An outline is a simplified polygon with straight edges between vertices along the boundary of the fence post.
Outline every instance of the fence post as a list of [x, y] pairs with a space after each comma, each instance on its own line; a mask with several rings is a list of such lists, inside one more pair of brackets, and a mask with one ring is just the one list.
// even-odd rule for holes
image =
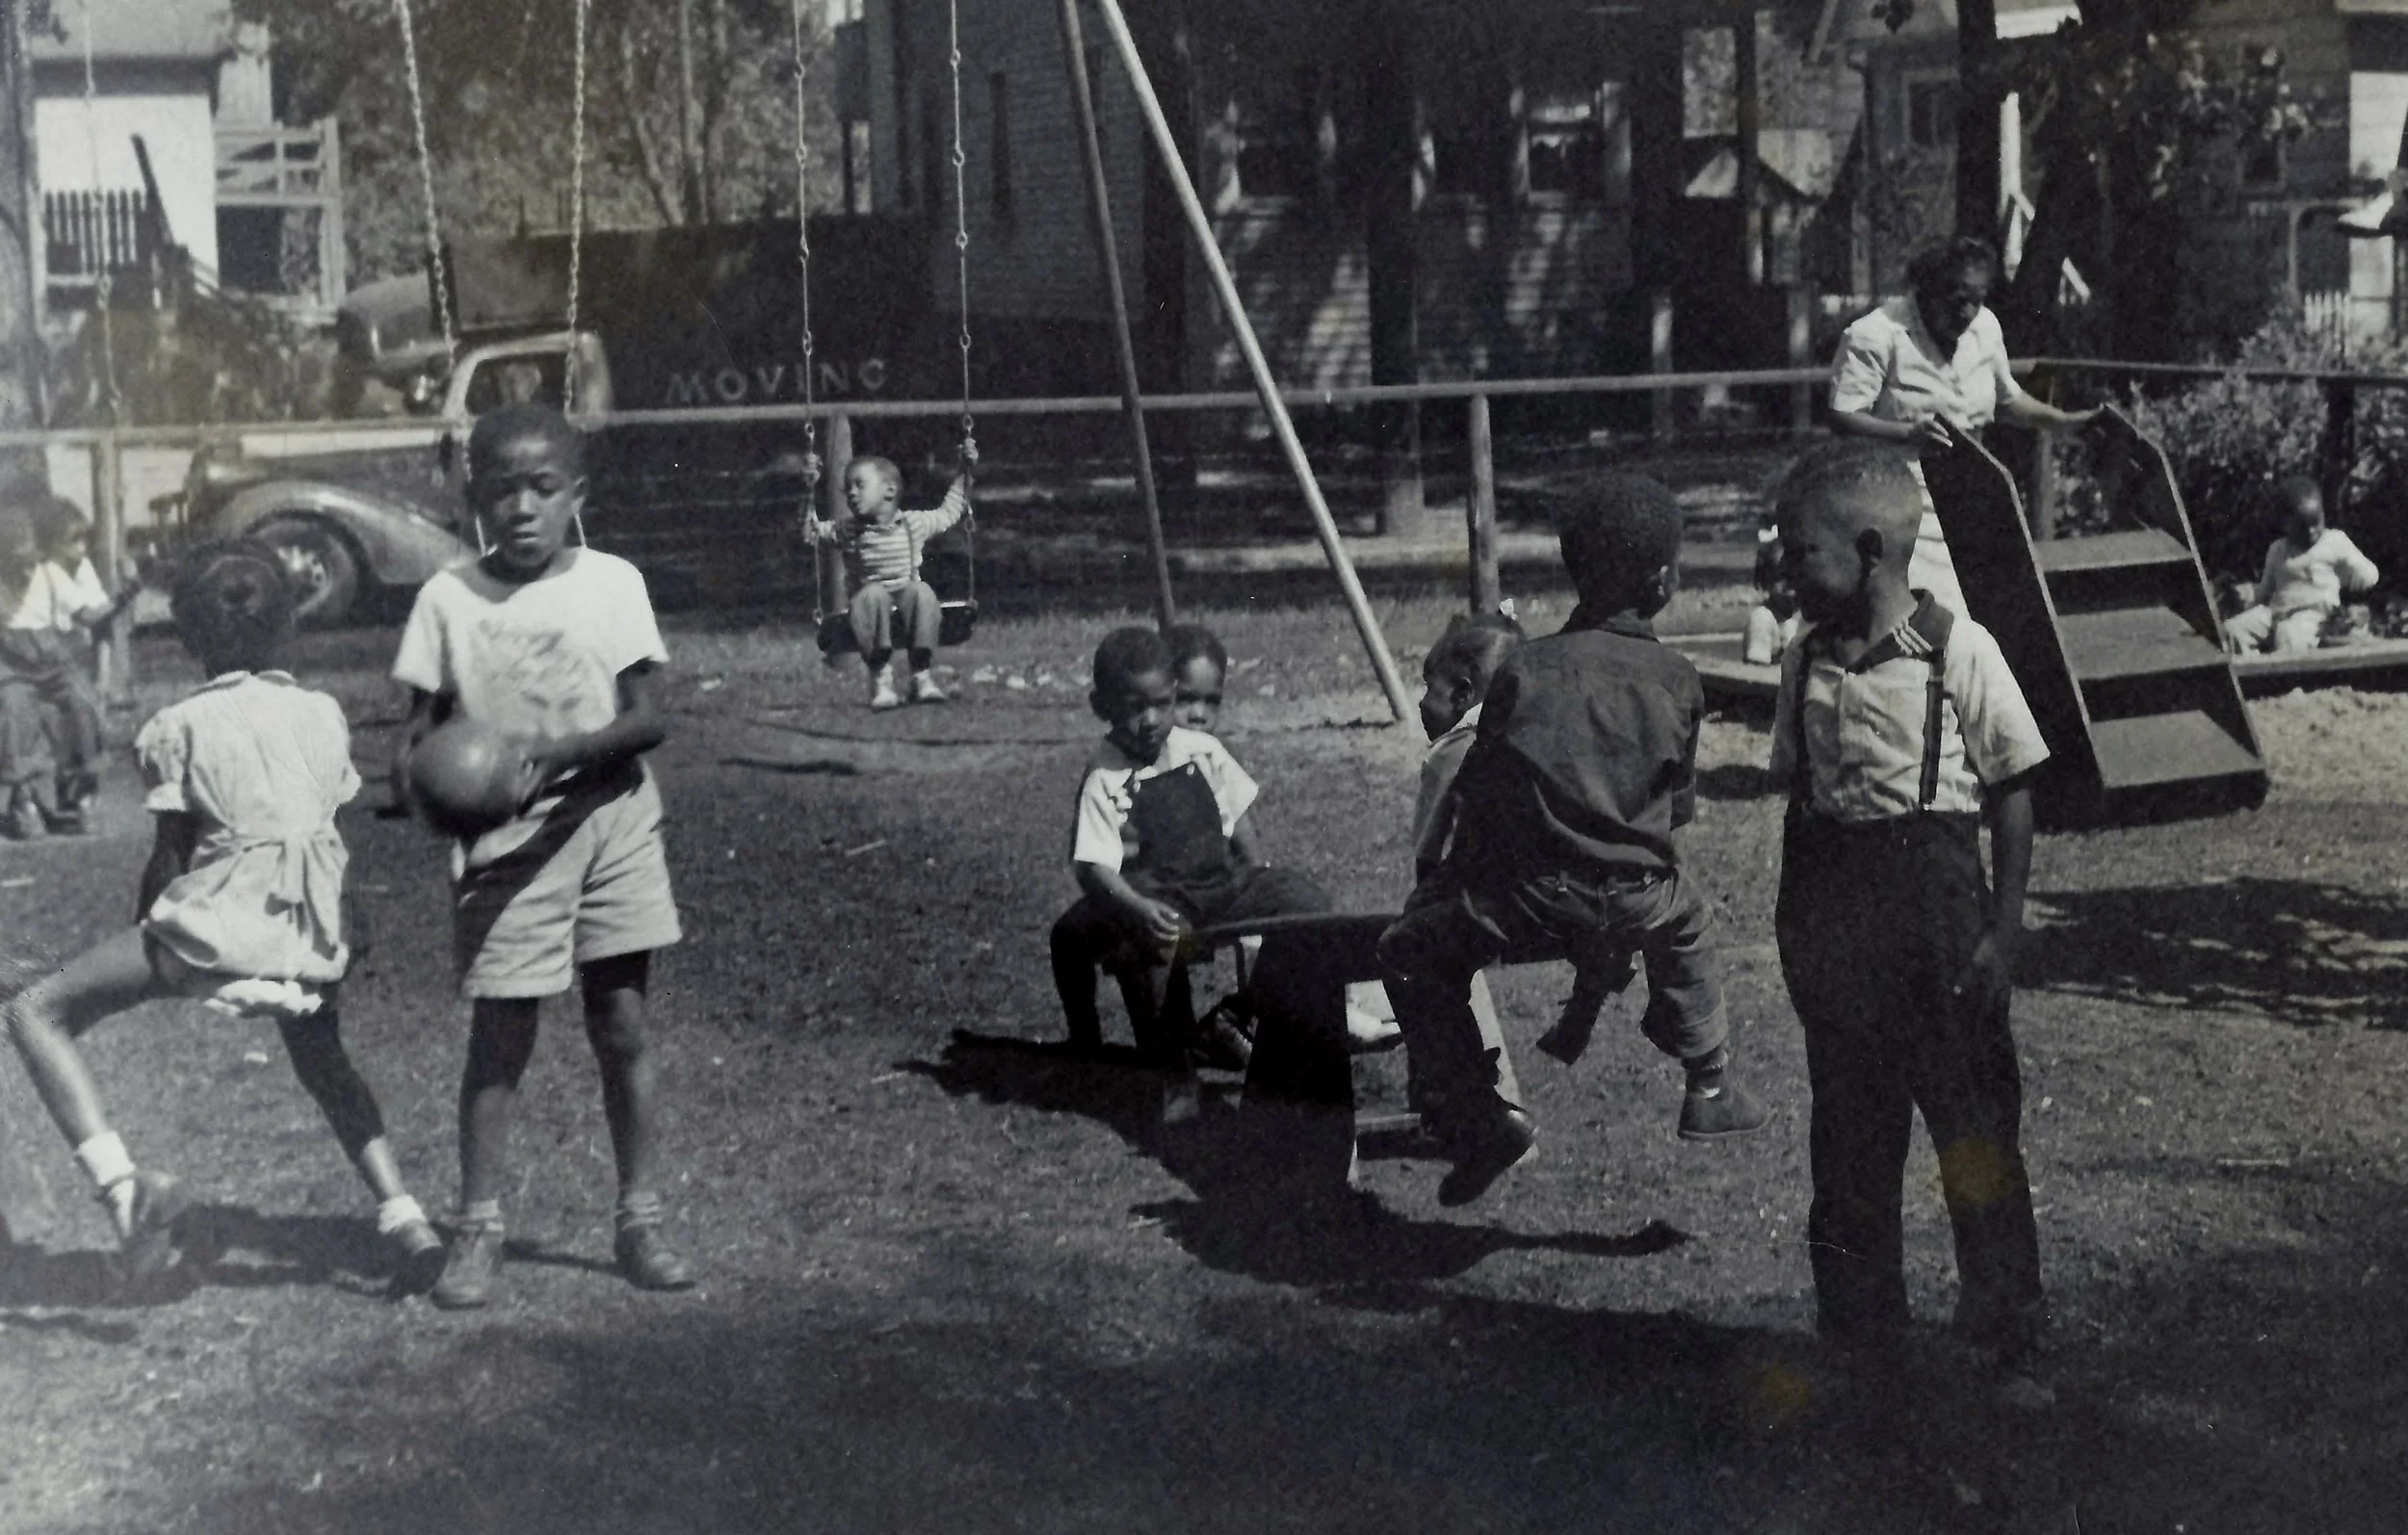
[[[127, 548], [123, 521], [120, 446], [115, 432], [109, 432], [96, 439], [92, 458], [92, 495], [97, 563], [106, 573], [112, 590], [118, 585]], [[131, 703], [134, 682], [130, 641], [132, 626], [130, 609], [115, 615], [95, 650], [95, 684], [104, 700]]]
[[1470, 397], [1468, 441], [1471, 480], [1466, 510], [1469, 552], [1469, 599], [1472, 612], [1495, 612], [1502, 600], [1501, 580], [1498, 564], [1497, 517], [1490, 401], [1483, 393]]
[[2326, 401], [2326, 420], [2318, 453], [2319, 485], [2331, 514], [2338, 518], [2343, 510], [2343, 498], [2355, 454], [2356, 423], [2356, 385], [2328, 379], [2324, 385]]
[[[1650, 371], [1659, 375], [1673, 372], [1674, 301], [1669, 290], [1656, 290], [1650, 294]], [[1675, 395], [1669, 388], [1651, 392], [1651, 438], [1660, 445], [1669, 443], [1675, 434]]]
[[[1790, 365], [1798, 368], [1811, 367], [1813, 360], [1813, 293], [1804, 283], [1796, 283], [1788, 288], [1788, 349]], [[1803, 435], [1813, 429], [1813, 384], [1796, 384], [1792, 387], [1790, 402], [1790, 427], [1793, 434]]]

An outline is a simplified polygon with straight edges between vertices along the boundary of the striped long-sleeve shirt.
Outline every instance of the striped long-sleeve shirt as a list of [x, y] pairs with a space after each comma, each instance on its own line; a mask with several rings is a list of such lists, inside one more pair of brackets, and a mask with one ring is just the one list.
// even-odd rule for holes
[[837, 522], [832, 536], [846, 562], [849, 590], [856, 591], [870, 584], [896, 585], [919, 580], [925, 542], [953, 528], [966, 513], [970, 505], [962, 484], [957, 481], [948, 491], [942, 503], [933, 508], [902, 511], [892, 522], [880, 525], [855, 514]]

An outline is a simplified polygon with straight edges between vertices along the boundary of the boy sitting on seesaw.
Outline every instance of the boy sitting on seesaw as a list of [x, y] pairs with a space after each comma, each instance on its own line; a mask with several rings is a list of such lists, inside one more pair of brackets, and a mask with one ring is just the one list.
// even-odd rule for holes
[[2302, 476], [2284, 480], [2279, 490], [2286, 510], [2285, 533], [2268, 549], [2251, 607], [2224, 621], [2228, 646], [2235, 652], [2297, 651], [2317, 649], [2329, 617], [2341, 609], [2344, 595], [2372, 587], [2380, 572], [2343, 531], [2326, 527], [2322, 495], [2314, 481]]
[[1049, 947], [1073, 1047], [1091, 1050], [1101, 1043], [1093, 972], [1100, 964], [1120, 985], [1139, 1054], [1173, 1078], [1168, 1106], [1178, 1111], [1193, 1102], [1188, 1054], [1196, 1045], [1183, 956], [1193, 927], [1243, 919], [1329, 910], [1329, 898], [1307, 876], [1263, 864], [1247, 817], [1259, 788], [1213, 736], [1177, 725], [1178, 688], [1171, 649], [1153, 630], [1131, 627], [1110, 633], [1095, 651], [1090, 707], [1109, 729], [1086, 767], [1078, 795], [1070, 861], [1083, 896], [1054, 925]]
[[1702, 690], [1692, 664], [1656, 641], [1650, 621], [1676, 589], [1682, 513], [1669, 492], [1650, 480], [1615, 474], [1561, 526], [1560, 552], [1581, 600], [1562, 633], [1521, 645], [1499, 670], [1458, 777], [1455, 835], [1443, 863], [1379, 942], [1379, 959], [1416, 1070], [1444, 1106], [1437, 1132], [1453, 1145], [1455, 1164], [1440, 1193], [1449, 1204], [1473, 1199], [1530, 1152], [1536, 1134], [1527, 1111], [1500, 1089], [1501, 1053], [1482, 1045], [1469, 998], [1473, 976], [1515, 949], [1554, 943], [1581, 968], [1610, 976], [1634, 950], [1644, 957], [1651, 991], [1642, 1031], [1688, 1069], [1679, 1132], [1688, 1139], [1720, 1138], [1760, 1129], [1768, 1111], [1726, 1077], [1728, 1026], [1714, 968], [1709, 903], [1679, 869], [1671, 832], [1690, 818]]
[[897, 689], [893, 655], [900, 631], [911, 669], [910, 701], [942, 702], [947, 697], [929, 671], [940, 637], [942, 611], [937, 593], [920, 578], [925, 543], [956, 525], [969, 512], [968, 485], [979, 454], [974, 441], [965, 436], [959, 450], [960, 468], [938, 507], [906, 511], [901, 508], [902, 474], [893, 460], [877, 456], [853, 458], [847, 472], [845, 488], [850, 514], [831, 525], [807, 514], [802, 533], [810, 542], [833, 542], [845, 563], [851, 630], [871, 681], [870, 708], [880, 711], [899, 707], [905, 701]]
[[[1777, 696], [1769, 772], [1791, 792], [1774, 924], [1783, 971], [1804, 1035], [1811, 1087], [1809, 1249], [1823, 1336], [1880, 1345], [1898, 1340], [1910, 1319], [1902, 1266], [1901, 1183], [1916, 1108], [1935, 1144], [1960, 1278], [1957, 1328], [1989, 1357], [2004, 1404], [2044, 1407], [2050, 1394], [2028, 1374], [2044, 1314], [2034, 1214], [2020, 1141], [2021, 1080], [2008, 1020], [2013, 948], [2021, 921], [2033, 830], [2028, 777], [2050, 753], [1998, 643], [1984, 628], [1908, 585], [1924, 502], [1907, 457], [1881, 445], [1837, 444], [1801, 459], [1778, 496], [1787, 560], [1811, 625], [1789, 649]], [[1984, 879], [1979, 831], [1988, 819], [1995, 887]]]

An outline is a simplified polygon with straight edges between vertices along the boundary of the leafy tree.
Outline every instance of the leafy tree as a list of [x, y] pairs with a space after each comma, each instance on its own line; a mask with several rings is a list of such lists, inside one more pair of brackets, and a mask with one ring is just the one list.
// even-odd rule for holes
[[[586, 55], [587, 224], [649, 225], [794, 213], [793, 24], [787, 0], [590, 0]], [[507, 234], [521, 227], [566, 224], [575, 88], [573, 0], [413, 0], [417, 45], [437, 218], [445, 233]], [[272, 27], [287, 117], [337, 117], [344, 132], [348, 235], [353, 271], [364, 280], [423, 266], [425, 203], [395, 0], [237, 0], [237, 13]], [[809, 126], [815, 167], [814, 209], [835, 205], [838, 125], [833, 121], [832, 59], [820, 0], [805, 0], [804, 44], [812, 81]]]
[[[2009, 85], [2023, 93], [2042, 172], [2037, 213], [2015, 285], [2001, 307], [2020, 351], [2086, 344], [2119, 356], [2146, 359], [2226, 353], [2264, 322], [2271, 302], [2261, 252], [2239, 251], [2194, 237], [2204, 219], [2232, 211], [2232, 156], [2303, 134], [2310, 119], [2286, 84], [2280, 51], [2256, 45], [2217, 53], [2185, 28], [2200, 0], [2082, 0], [2081, 16], [2006, 65]], [[2096, 295], [2085, 334], [2068, 334], [2059, 325], [2055, 299], [2061, 264], [2070, 256]]]

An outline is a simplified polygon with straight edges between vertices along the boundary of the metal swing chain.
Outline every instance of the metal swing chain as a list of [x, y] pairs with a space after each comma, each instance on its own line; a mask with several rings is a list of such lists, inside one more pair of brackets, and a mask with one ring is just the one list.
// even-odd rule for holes
[[[958, 0], [948, 0], [949, 54], [953, 137], [952, 160], [956, 210], [955, 245], [960, 325], [958, 336], [961, 369], [961, 429], [965, 441], [973, 439], [975, 424], [971, 410], [972, 385], [972, 344], [968, 257], [969, 246], [966, 206], [966, 155], [964, 146]], [[975, 545], [976, 510], [966, 507], [962, 522], [968, 568], [966, 596], [975, 611], [977, 569]]]
[[[805, 0], [790, 0], [790, 20], [795, 70], [795, 148], [799, 291], [801, 398], [806, 409], [815, 403], [815, 342], [811, 315], [811, 251], [808, 219], [810, 159], [807, 131], [807, 71]], [[816, 521], [821, 476], [816, 417], [806, 416], [803, 423], [806, 449], [804, 490], [798, 519], [807, 535]], [[825, 553], [819, 539], [811, 539], [814, 631], [826, 617], [823, 571]]]
[[[112, 426], [122, 425], [122, 399], [116, 364], [112, 293], [113, 283], [105, 240], [96, 241], [95, 299], [101, 328], [104, 402]], [[82, 0], [80, 31], [85, 101], [85, 129], [92, 185], [96, 195], [102, 187], [101, 154], [97, 127], [97, 96], [93, 43], [92, 0]]]
[[406, 84], [410, 102], [415, 143], [421, 176], [429, 266], [432, 283], [432, 297], [443, 343], [447, 377], [457, 363], [458, 344], [441, 250], [439, 226], [424, 103], [423, 89], [409, 0], [394, 0], [402, 38]]
[[[581, 288], [582, 239], [585, 221], [585, 161], [587, 91], [587, 39], [589, 0], [573, 0], [572, 134], [571, 208], [566, 303], [568, 349], [563, 371], [563, 404], [582, 412], [584, 403], [580, 387], [580, 364], [584, 353], [579, 329]], [[580, 509], [572, 514], [580, 546], [589, 545]]]

